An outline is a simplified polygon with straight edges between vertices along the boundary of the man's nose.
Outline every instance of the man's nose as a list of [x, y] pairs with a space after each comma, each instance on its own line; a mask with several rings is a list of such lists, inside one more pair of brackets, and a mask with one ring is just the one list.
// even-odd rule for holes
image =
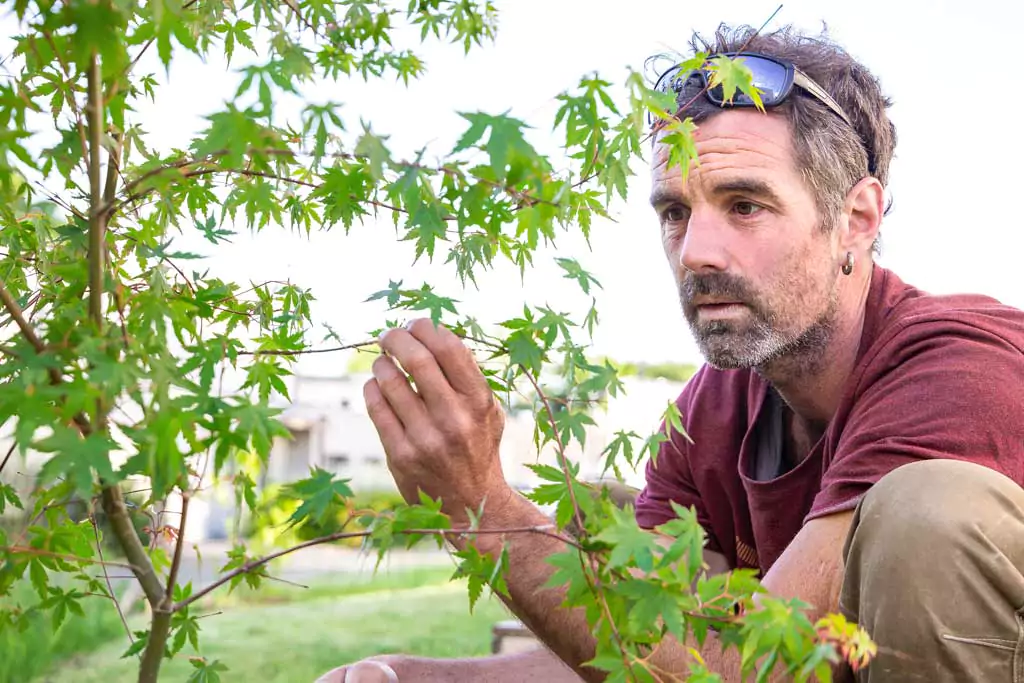
[[679, 258], [679, 264], [685, 269], [696, 273], [727, 270], [729, 263], [729, 254], [726, 241], [728, 236], [727, 227], [709, 211], [694, 210], [689, 219]]

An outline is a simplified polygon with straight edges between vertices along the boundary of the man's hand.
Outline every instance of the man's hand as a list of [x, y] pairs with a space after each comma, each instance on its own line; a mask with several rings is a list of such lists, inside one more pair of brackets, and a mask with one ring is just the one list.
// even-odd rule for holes
[[419, 490], [443, 501], [443, 511], [459, 522], [465, 519], [465, 508], [476, 509], [486, 500], [485, 511], [499, 509], [511, 499], [512, 491], [504, 479], [499, 457], [499, 446], [504, 425], [504, 413], [470, 351], [456, 335], [443, 326], [436, 326], [428, 319], [416, 319], [402, 328], [391, 329], [383, 334], [379, 343], [384, 353], [373, 362], [373, 378], [364, 385], [364, 397], [369, 415], [377, 430], [385, 450], [389, 468], [403, 497], [410, 503], [419, 502]]

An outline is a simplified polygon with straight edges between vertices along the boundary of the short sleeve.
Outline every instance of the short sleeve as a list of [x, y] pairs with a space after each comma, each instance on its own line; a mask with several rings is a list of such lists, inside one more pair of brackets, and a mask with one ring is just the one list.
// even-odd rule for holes
[[824, 472], [821, 486], [806, 520], [854, 508], [871, 486], [893, 469], [918, 460], [945, 458], [972, 461], [1002, 473], [1021, 484], [1024, 436], [1024, 356], [1010, 335], [1000, 333], [994, 322], [979, 316], [966, 320], [934, 320], [906, 325], [881, 347], [867, 363], [849, 407], [836, 417], [842, 424], [833, 446], [833, 455]]
[[[672, 501], [684, 507], [693, 507], [697, 514], [698, 521], [707, 534], [707, 548], [715, 552], [722, 552], [720, 544], [714, 535], [707, 508], [696, 487], [688, 460], [688, 445], [682, 436], [673, 430], [672, 437], [660, 444], [658, 457], [649, 461], [646, 467], [646, 485], [637, 498], [635, 512], [636, 519], [639, 526], [650, 530], [677, 517], [671, 505]], [[677, 403], [684, 404], [682, 396]]]

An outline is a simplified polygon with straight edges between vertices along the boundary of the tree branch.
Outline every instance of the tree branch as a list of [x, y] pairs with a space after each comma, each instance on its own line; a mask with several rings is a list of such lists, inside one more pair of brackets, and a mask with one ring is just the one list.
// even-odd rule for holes
[[35, 350], [39, 355], [45, 350], [45, 346], [25, 317], [23, 311], [17, 302], [1, 281], [0, 284], [0, 299], [8, 313], [18, 326], [21, 333]]
[[89, 173], [90, 195], [89, 230], [89, 315], [98, 332], [102, 329], [103, 315], [103, 296], [105, 265], [105, 226], [101, 210], [103, 202], [103, 189], [101, 185], [100, 173], [103, 127], [103, 107], [101, 78], [99, 61], [95, 53], [91, 57], [88, 74], [88, 100], [87, 109], [89, 128]]
[[[170, 627], [170, 613], [164, 611], [166, 594], [142, 543], [136, 532], [118, 485], [101, 481], [103, 508], [109, 519], [113, 532], [152, 608], [152, 619], [149, 637], [139, 670], [139, 683], [156, 683]], [[90, 59], [88, 78], [88, 115], [90, 139], [89, 181], [90, 185], [89, 231], [89, 315], [97, 338], [102, 340], [105, 320], [104, 291], [106, 268], [106, 224], [109, 214], [104, 203], [104, 188], [101, 184], [100, 163], [102, 144], [104, 109], [102, 83], [99, 59], [94, 49]], [[96, 400], [95, 430], [103, 434], [107, 429], [107, 404], [101, 395]], [[117, 185], [109, 178], [117, 173], [108, 169], [108, 185]], [[116, 162], [112, 155], [110, 165], [116, 167]]]
[[103, 202], [104, 206], [110, 205], [116, 197], [117, 183], [119, 177], [120, 159], [122, 150], [121, 135], [115, 132], [113, 136], [115, 143], [115, 147], [109, 152], [105, 183], [103, 193]]
[[111, 524], [112, 530], [127, 558], [152, 608], [158, 607], [164, 598], [163, 588], [133, 525], [122, 495], [118, 486], [108, 486], [103, 489], [102, 499], [103, 508]]
[[190, 493], [186, 490], [181, 490], [182, 502], [182, 506], [179, 523], [179, 526], [172, 563], [170, 567], [165, 594], [164, 609], [170, 610], [172, 606], [172, 602], [173, 590], [176, 584], [180, 566], [184, 541], [184, 537], [190, 497]]
[[[371, 535], [372, 531], [359, 531], [357, 532], [340, 532], [305, 542], [270, 554], [247, 563], [220, 577], [184, 600], [174, 604], [171, 611], [176, 612], [188, 606], [236, 577], [250, 572], [274, 560], [299, 550], [344, 539], [366, 537]], [[400, 535], [429, 535], [445, 537], [463, 535], [488, 535], [518, 533], [527, 533], [538, 534], [554, 538], [582, 550], [582, 546], [573, 540], [553, 531], [555, 525], [547, 525], [484, 530], [468, 528], [443, 530], [439, 529], [410, 529], [393, 532]]]

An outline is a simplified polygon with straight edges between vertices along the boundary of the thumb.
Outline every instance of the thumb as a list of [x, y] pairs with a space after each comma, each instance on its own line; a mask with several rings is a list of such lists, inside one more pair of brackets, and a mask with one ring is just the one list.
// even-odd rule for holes
[[381, 662], [371, 661], [362, 661], [348, 668], [344, 678], [340, 683], [399, 683], [399, 678], [393, 669], [388, 665]]

